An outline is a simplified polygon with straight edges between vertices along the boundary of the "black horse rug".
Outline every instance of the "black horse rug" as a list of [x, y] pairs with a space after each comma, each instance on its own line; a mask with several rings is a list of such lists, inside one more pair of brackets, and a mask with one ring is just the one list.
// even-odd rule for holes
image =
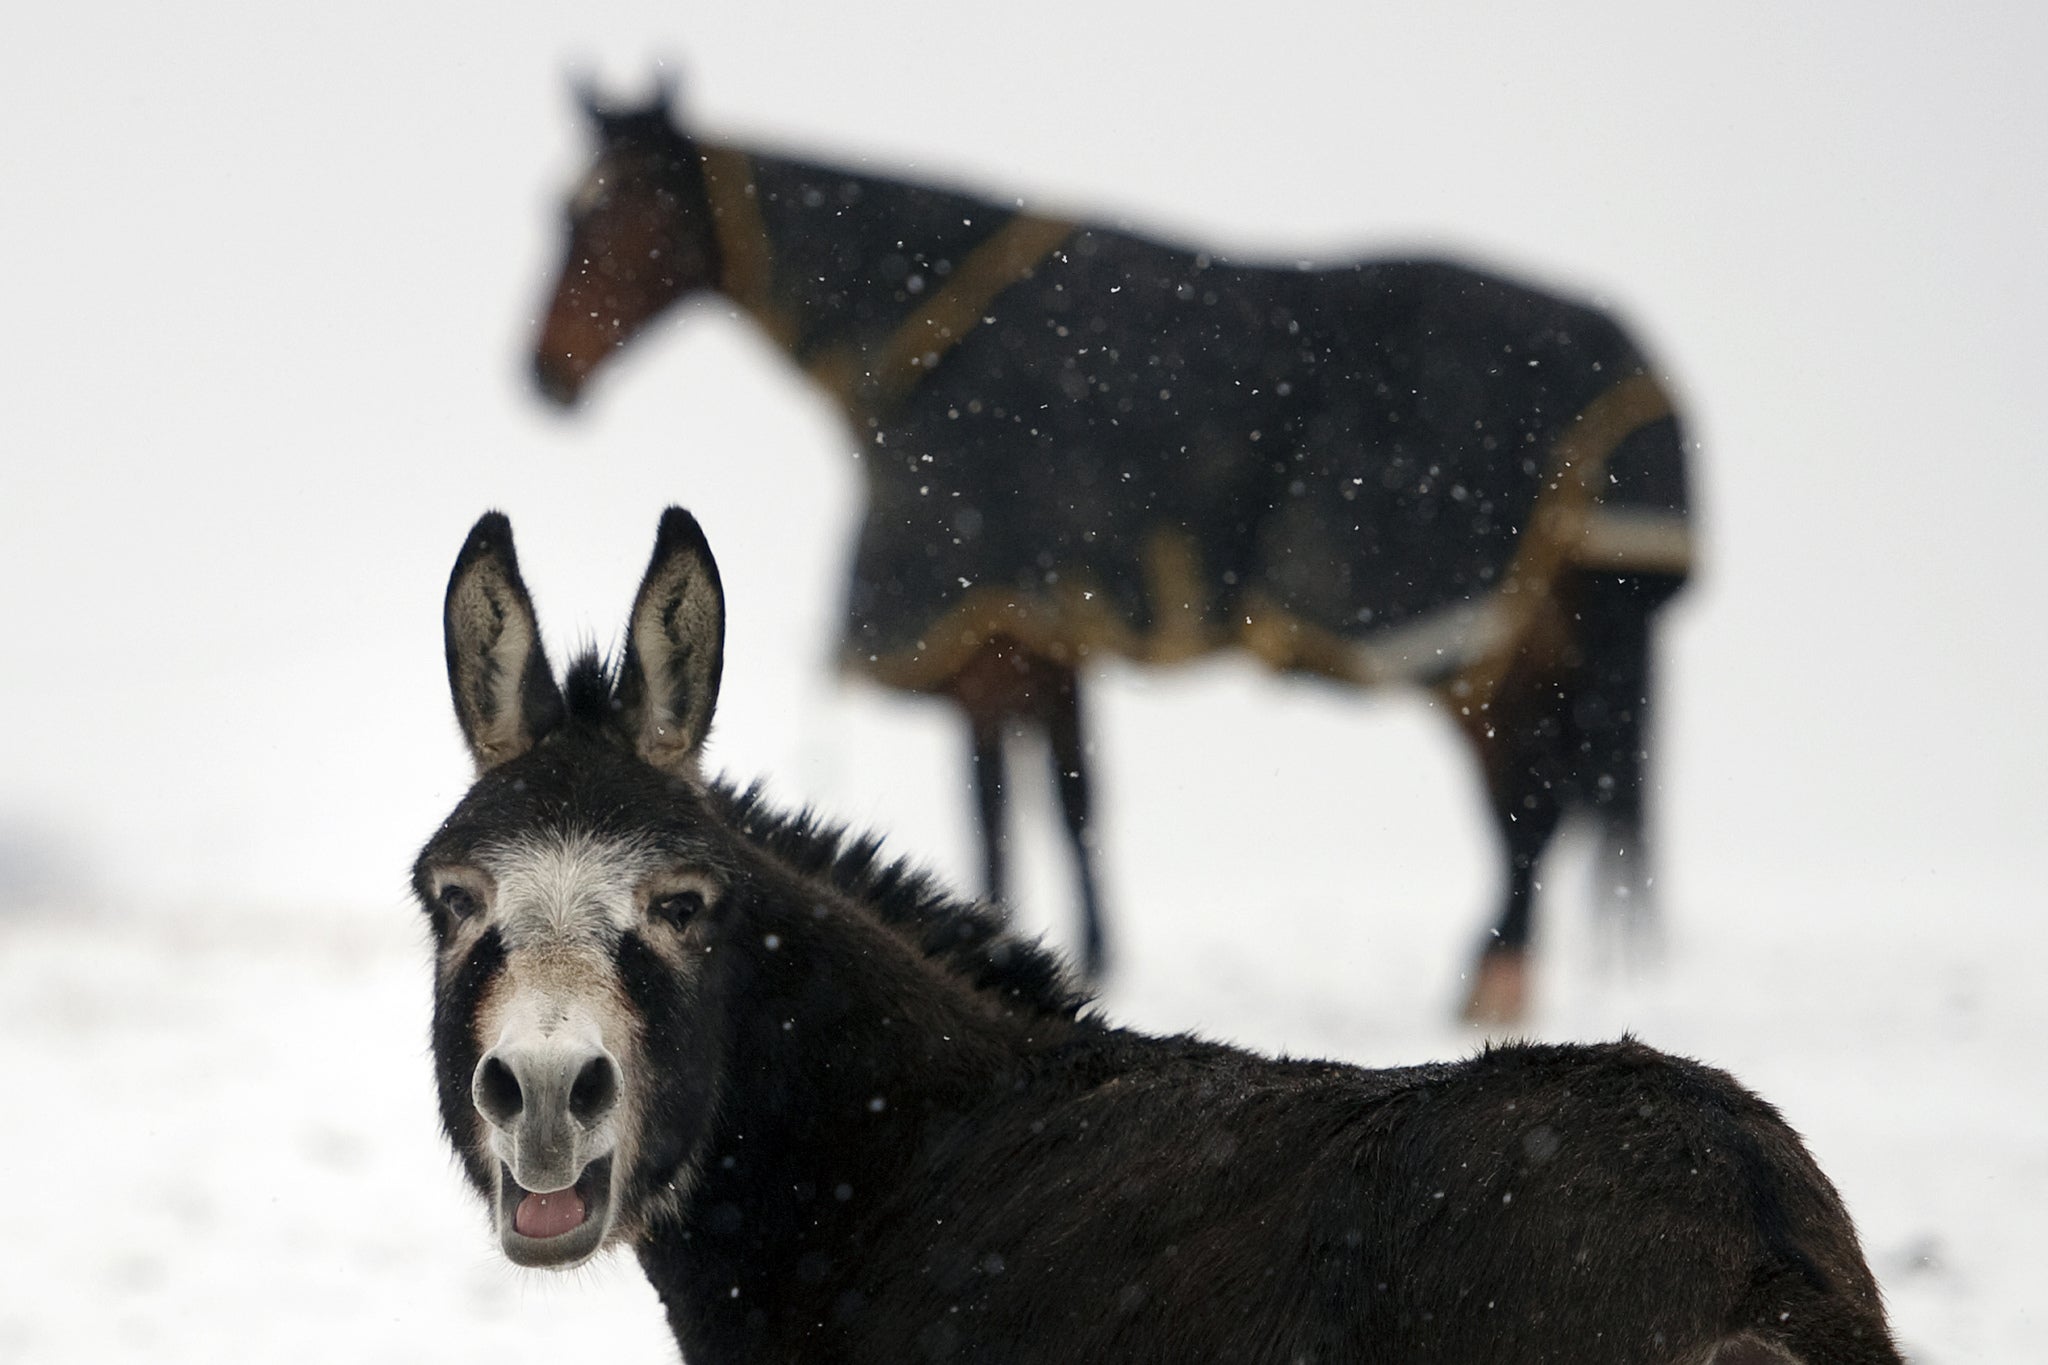
[[1690, 562], [1684, 444], [1672, 407], [1646, 359], [1607, 315], [1486, 273], [1431, 260], [1375, 260], [1322, 268], [1237, 265], [1104, 227], [1042, 218], [960, 194], [700, 143], [726, 291], [836, 397], [862, 431], [867, 494], [843, 641], [846, 662], [886, 684], [917, 689], [941, 684], [987, 639], [1006, 636], [1055, 659], [1106, 651], [1156, 663], [1240, 645], [1275, 665], [1362, 683], [1470, 678], [1483, 688], [1562, 573], [1572, 569], [1682, 576]]

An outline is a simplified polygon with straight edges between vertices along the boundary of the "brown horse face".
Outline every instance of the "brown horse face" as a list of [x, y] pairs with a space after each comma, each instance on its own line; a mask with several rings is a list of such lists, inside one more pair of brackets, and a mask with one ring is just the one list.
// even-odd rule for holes
[[669, 126], [664, 109], [657, 115], [599, 116], [605, 142], [596, 161], [568, 201], [568, 246], [534, 357], [536, 381], [545, 396], [564, 406], [574, 402], [597, 366], [669, 305], [717, 281], [717, 249], [696, 145]]

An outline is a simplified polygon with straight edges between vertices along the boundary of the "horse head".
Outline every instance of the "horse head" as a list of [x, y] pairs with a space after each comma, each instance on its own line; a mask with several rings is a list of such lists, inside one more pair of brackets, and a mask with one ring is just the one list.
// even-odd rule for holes
[[663, 85], [645, 106], [608, 106], [587, 86], [577, 94], [597, 136], [597, 153], [567, 201], [567, 244], [534, 354], [535, 379], [543, 395], [564, 406], [575, 402], [595, 367], [671, 304], [718, 282], [721, 264], [698, 144], [674, 119], [670, 90]]

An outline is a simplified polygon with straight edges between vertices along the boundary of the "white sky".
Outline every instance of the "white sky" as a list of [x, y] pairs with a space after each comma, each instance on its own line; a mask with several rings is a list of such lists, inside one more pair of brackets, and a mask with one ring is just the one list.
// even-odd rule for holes
[[[1638, 5], [1038, 5], [77, 5], [14, 19], [0, 89], [0, 243], [0, 463], [0, 849], [59, 845], [65, 878], [142, 900], [391, 904], [410, 854], [463, 778], [440, 673], [437, 600], [468, 521], [487, 504], [512, 512], [549, 628], [611, 637], [662, 502], [697, 508], [734, 584], [734, 650], [717, 755], [863, 813], [952, 806], [954, 737], [941, 715], [842, 698], [823, 675], [854, 488], [842, 437], [821, 405], [743, 328], [709, 313], [676, 320], [616, 369], [578, 419], [552, 417], [525, 390], [522, 353], [582, 144], [562, 78], [573, 63], [637, 91], [655, 54], [675, 60], [700, 127], [1124, 218], [1227, 250], [1328, 255], [1430, 246], [1610, 299], [1669, 366], [1700, 437], [1706, 571], [1670, 633], [1664, 816], [1677, 871], [1707, 878], [1736, 858], [1809, 866], [1888, 859], [1922, 877], [2017, 867], [2044, 831], [2048, 728], [2038, 715], [2045, 338], [2043, 17], [2032, 7], [1726, 5], [1663, 17]], [[872, 724], [929, 757], [863, 773], [856, 730]], [[1288, 781], [1348, 802], [1362, 779], [1301, 763]], [[932, 817], [933, 856], [959, 859], [961, 829]], [[1394, 703], [1336, 711], [1405, 725]], [[1463, 763], [1433, 736], [1424, 764]]]

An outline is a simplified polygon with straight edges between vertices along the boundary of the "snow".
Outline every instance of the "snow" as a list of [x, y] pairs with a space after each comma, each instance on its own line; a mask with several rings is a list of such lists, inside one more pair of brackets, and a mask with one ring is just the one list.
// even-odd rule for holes
[[[8, 190], [0, 341], [0, 995], [0, 1165], [15, 1233], [0, 1246], [0, 1361], [673, 1358], [656, 1303], [626, 1261], [554, 1278], [504, 1265], [435, 1132], [426, 1061], [427, 964], [404, 869], [466, 776], [441, 677], [438, 598], [461, 534], [486, 505], [509, 511], [554, 649], [613, 636], [666, 501], [690, 504], [711, 534], [732, 599], [727, 685], [711, 761], [867, 825], [957, 877], [972, 869], [959, 735], [928, 706], [838, 685], [824, 668], [858, 473], [830, 413], [751, 332], [713, 308], [674, 319], [624, 357], [572, 420], [542, 412], [520, 360], [582, 147], [562, 76], [572, 63], [635, 90], [656, 55], [681, 59], [682, 103], [703, 127], [1113, 217], [1242, 254], [1446, 249], [1604, 297], [1667, 363], [1700, 437], [1706, 568], [1666, 632], [1659, 813], [1668, 937], [1662, 963], [1628, 970], [1585, 912], [1582, 858], [1549, 868], [1537, 1033], [1549, 1038], [1641, 1037], [1730, 1068], [1781, 1106], [1842, 1186], [1917, 1361], [2048, 1359], [2039, 1217], [2048, 1202], [2043, 920], [2033, 867], [2048, 818], [2048, 727], [2031, 707], [2045, 652], [2032, 590], [2044, 580], [2044, 104], [2032, 70], [2048, 21], [2030, 10], [1741, 5], [1664, 18], [1612, 2], [1417, 10], [1286, 2], [1204, 21], [1180, 6], [1051, 3], [934, 22], [928, 8], [652, 5], [141, 9], [86, 2], [15, 20], [0, 100], [0, 181]], [[1459, 1054], [1476, 1041], [1447, 1021], [1491, 885], [1493, 853], [1463, 754], [1420, 698], [1350, 696], [1221, 660], [1169, 673], [1109, 668], [1094, 691], [1107, 881], [1125, 970], [1107, 1004], [1120, 1020], [1379, 1065]], [[1043, 791], [1029, 792], [1025, 922], [1064, 934], [1065, 875]]]

